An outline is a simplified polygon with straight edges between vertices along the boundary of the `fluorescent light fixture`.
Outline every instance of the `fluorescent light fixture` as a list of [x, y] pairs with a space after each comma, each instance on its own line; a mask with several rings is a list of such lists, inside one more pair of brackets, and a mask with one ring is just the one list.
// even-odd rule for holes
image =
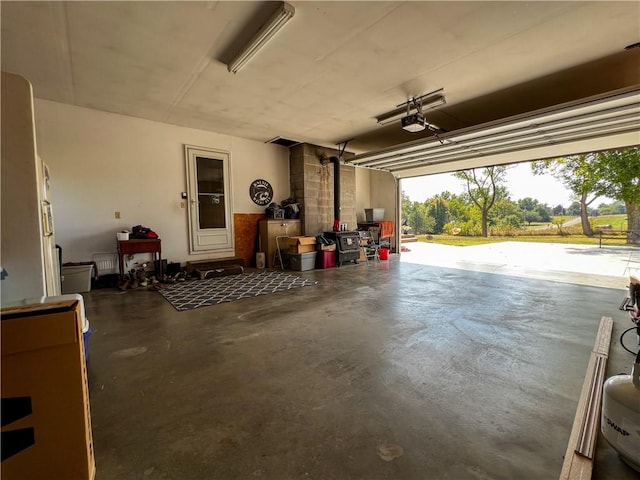
[[[376, 117], [378, 125], [386, 125], [397, 121], [406, 116], [407, 116], [407, 103], [399, 105], [396, 109]], [[444, 96], [440, 94], [436, 95], [428, 94], [421, 97], [416, 98], [416, 101], [421, 103], [422, 110], [433, 108], [445, 104], [446, 100]], [[409, 105], [411, 112], [418, 112], [413, 102], [409, 101]]]
[[228, 71], [235, 74], [249, 62], [284, 25], [294, 16], [295, 7], [283, 1], [281, 5], [265, 24], [264, 23], [247, 45], [243, 47], [233, 60], [228, 65]]

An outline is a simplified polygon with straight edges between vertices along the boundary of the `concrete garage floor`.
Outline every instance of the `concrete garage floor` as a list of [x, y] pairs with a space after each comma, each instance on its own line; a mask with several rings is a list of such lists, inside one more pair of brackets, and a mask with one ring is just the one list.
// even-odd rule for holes
[[[619, 333], [631, 325], [627, 314], [618, 310], [626, 283], [620, 271], [618, 288], [607, 288], [552, 281], [563, 274], [549, 271], [546, 279], [510, 276], [508, 267], [477, 263], [475, 271], [414, 263], [419, 256], [414, 252], [379, 263], [300, 273], [319, 282], [315, 286], [179, 313], [156, 292], [97, 290], [85, 294], [87, 313], [94, 331], [90, 341], [89, 375], [97, 480], [130, 479], [540, 479], [558, 478], [588, 360], [601, 316], [614, 317], [615, 325], [607, 374], [629, 373], [633, 357], [620, 348]], [[637, 479], [600, 437], [594, 479]], [[500, 270], [500, 274], [477, 271], [489, 268]]]

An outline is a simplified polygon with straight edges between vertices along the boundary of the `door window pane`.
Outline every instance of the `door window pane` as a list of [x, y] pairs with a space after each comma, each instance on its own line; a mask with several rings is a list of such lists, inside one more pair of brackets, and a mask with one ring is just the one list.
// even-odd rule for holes
[[226, 227], [225, 217], [226, 209], [224, 186], [224, 177], [223, 160], [219, 159], [207, 158], [198, 156], [196, 159], [196, 170], [198, 190], [198, 209], [199, 225], [200, 229], [222, 228]]

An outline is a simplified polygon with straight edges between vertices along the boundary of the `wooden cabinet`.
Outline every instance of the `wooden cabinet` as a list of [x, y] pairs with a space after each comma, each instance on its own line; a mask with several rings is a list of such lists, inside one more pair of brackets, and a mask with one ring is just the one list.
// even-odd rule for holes
[[[276, 249], [276, 236], [298, 236], [302, 235], [301, 226], [301, 221], [298, 219], [269, 219], [259, 221], [259, 232], [261, 245], [260, 250], [265, 252], [267, 268], [271, 268], [274, 264], [274, 253]], [[279, 247], [283, 248], [283, 243]], [[287, 248], [285, 244], [284, 248]]]

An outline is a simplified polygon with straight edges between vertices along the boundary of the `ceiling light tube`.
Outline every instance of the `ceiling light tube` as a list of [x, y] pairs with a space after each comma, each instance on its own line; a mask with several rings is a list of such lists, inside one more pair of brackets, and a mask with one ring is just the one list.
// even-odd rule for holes
[[[405, 104], [403, 106], [391, 111], [376, 117], [378, 124], [383, 125], [389, 124], [401, 119], [407, 115], [407, 108]], [[447, 99], [442, 95], [438, 95], [433, 97], [422, 100], [421, 106], [422, 110], [436, 107], [445, 104]], [[412, 102], [409, 107], [411, 112], [418, 111]]]
[[236, 56], [228, 65], [228, 71], [235, 74], [250, 61], [281, 28], [294, 16], [295, 8], [286, 2], [282, 2], [282, 4], [269, 19], [258, 31], [250, 41]]

